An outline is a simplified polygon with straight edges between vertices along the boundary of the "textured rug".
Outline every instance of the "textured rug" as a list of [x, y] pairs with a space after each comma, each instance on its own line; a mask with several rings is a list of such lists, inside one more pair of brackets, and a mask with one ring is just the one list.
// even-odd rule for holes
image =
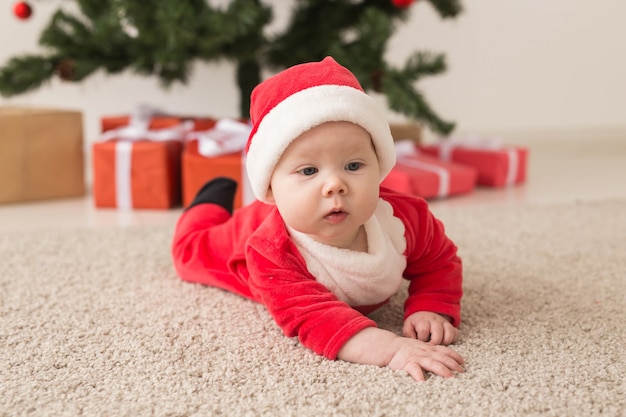
[[[0, 416], [40, 415], [45, 416], [404, 416], [626, 416], [626, 332], [626, 201], [608, 201], [573, 205], [441, 210], [439, 214], [459, 248], [465, 267], [462, 337], [455, 348], [466, 358], [466, 372], [453, 380], [433, 376], [418, 384], [403, 373], [382, 368], [325, 360], [304, 349], [296, 340], [285, 338], [261, 306], [220, 290], [179, 282], [168, 259], [172, 227], [0, 233]], [[399, 332], [404, 288], [391, 304], [373, 316], [382, 327]]]

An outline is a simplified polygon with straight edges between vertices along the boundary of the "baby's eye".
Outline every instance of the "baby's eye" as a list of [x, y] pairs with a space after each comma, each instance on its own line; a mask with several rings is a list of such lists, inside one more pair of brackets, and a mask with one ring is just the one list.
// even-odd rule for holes
[[351, 162], [346, 165], [346, 170], [351, 171], [355, 171], [359, 169], [362, 165], [362, 163], [360, 162]]
[[308, 167], [301, 169], [299, 172], [306, 176], [314, 175], [314, 174], [318, 172], [317, 168], [313, 167]]

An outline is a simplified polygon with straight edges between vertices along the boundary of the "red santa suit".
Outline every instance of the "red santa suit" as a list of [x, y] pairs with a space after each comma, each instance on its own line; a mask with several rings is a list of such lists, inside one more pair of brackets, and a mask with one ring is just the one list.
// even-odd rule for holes
[[287, 337], [298, 337], [304, 346], [330, 359], [335, 359], [342, 346], [359, 331], [377, 324], [365, 315], [385, 304], [397, 290], [403, 278], [410, 281], [404, 312], [405, 318], [418, 311], [429, 311], [449, 316], [454, 326], [460, 324], [460, 301], [462, 294], [462, 272], [456, 246], [445, 234], [443, 224], [434, 217], [423, 199], [405, 195], [381, 188], [379, 205], [375, 219], [365, 224], [369, 255], [343, 249], [328, 247], [287, 228], [275, 206], [257, 202], [231, 213], [216, 204], [199, 204], [185, 211], [177, 223], [172, 249], [175, 268], [183, 280], [221, 288], [235, 293], [264, 305]]

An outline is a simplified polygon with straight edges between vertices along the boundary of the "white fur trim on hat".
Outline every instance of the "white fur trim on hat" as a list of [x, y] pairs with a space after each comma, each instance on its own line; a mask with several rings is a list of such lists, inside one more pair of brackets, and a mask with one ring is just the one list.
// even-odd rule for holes
[[271, 178], [275, 167], [289, 144], [299, 136], [314, 127], [326, 122], [337, 121], [349, 121], [362, 127], [371, 135], [380, 167], [380, 182], [384, 179], [395, 164], [395, 152], [393, 140], [384, 110], [374, 99], [362, 91], [349, 86], [327, 84], [315, 86], [301, 90], [284, 99], [268, 112], [260, 122], [256, 132], [251, 139], [246, 159], [246, 167], [252, 190], [258, 200], [266, 202]]

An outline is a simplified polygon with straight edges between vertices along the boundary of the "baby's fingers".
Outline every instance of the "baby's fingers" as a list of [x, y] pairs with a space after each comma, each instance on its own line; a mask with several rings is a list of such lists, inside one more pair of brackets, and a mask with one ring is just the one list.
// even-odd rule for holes
[[445, 345], [449, 345], [456, 342], [458, 340], [459, 336], [459, 330], [451, 325], [447, 324], [449, 325], [444, 325], [444, 334], [442, 342], [439, 344]]
[[464, 364], [464, 360], [460, 354], [451, 348], [440, 345], [435, 348], [438, 350], [438, 354], [437, 359], [447, 363], [453, 363], [448, 361], [451, 360], [456, 364], [460, 366]]
[[[462, 369], [458, 364], [454, 365], [450, 364], [450, 365], [445, 364], [442, 362], [432, 359], [423, 362], [422, 368], [425, 370], [446, 378], [451, 378], [455, 376], [455, 372], [462, 372]], [[460, 368], [461, 370], [456, 370]]]
[[438, 345], [442, 344], [442, 343], [444, 339], [444, 326], [440, 323], [432, 323], [430, 329], [430, 339], [428, 340], [431, 344]]
[[431, 338], [431, 323], [428, 321], [420, 321], [416, 324], [415, 328], [417, 336], [417, 339], [422, 341], [424, 342], [428, 342]]
[[425, 377], [424, 372], [431, 372], [445, 378], [450, 378], [454, 377], [456, 373], [460, 373], [464, 372], [462, 365], [464, 362], [461, 356], [453, 350], [444, 347], [440, 347], [443, 348], [429, 356], [417, 357], [413, 358], [402, 366], [402, 370], [406, 371], [415, 381], [424, 381]]
[[446, 356], [446, 357], [440, 359], [430, 358], [422, 358], [419, 362], [413, 361], [408, 362], [403, 368], [413, 379], [419, 382], [425, 380], [424, 371], [428, 371], [445, 378], [451, 378], [455, 376], [455, 373], [462, 373], [463, 369], [461, 365], [451, 358]]
[[421, 364], [423, 370], [429, 371], [446, 378], [454, 377], [455, 373], [461, 373], [465, 371], [462, 366], [463, 362], [463, 358], [454, 351], [450, 351], [451, 354], [443, 353], [439, 353], [434, 357], [423, 360]]
[[425, 381], [425, 376], [423, 371], [419, 364], [414, 362], [410, 362], [402, 369], [406, 372], [416, 381], [420, 382]]
[[417, 337], [417, 332], [412, 322], [406, 320], [403, 326], [403, 336], [408, 337], [406, 338], [416, 339]]

